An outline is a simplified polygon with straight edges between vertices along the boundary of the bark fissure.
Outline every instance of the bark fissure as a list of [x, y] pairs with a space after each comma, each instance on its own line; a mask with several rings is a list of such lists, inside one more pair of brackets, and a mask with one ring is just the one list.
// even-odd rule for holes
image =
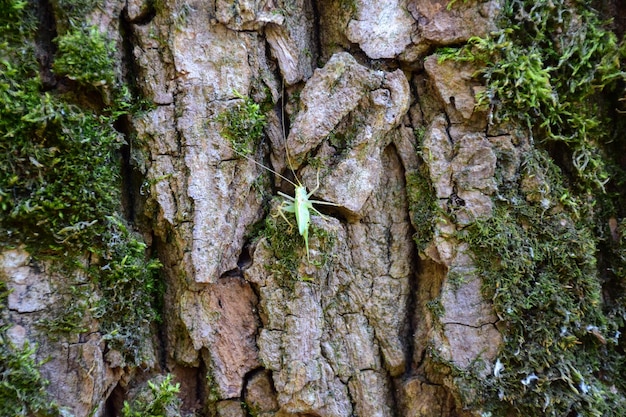
[[40, 69], [40, 75], [44, 91], [49, 90], [54, 90], [57, 86], [57, 80], [52, 71], [52, 64], [57, 48], [53, 40], [57, 37], [56, 22], [52, 8], [52, 6], [48, 0], [41, 0], [36, 3], [37, 9], [37, 17], [39, 22], [37, 34], [37, 59]]

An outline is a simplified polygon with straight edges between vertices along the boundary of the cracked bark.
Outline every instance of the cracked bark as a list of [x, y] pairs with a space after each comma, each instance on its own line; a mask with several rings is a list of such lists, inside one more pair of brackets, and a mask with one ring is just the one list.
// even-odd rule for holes
[[[491, 213], [497, 149], [513, 149], [508, 136], [488, 137], [486, 115], [475, 109], [473, 67], [441, 62], [429, 54], [437, 47], [459, 43], [493, 29], [497, 1], [470, 2], [448, 13], [443, 2], [383, 2], [358, 0], [351, 7], [341, 0], [289, 1], [162, 0], [158, 2], [129, 0], [125, 3], [110, 1], [90, 19], [123, 45], [119, 56], [131, 85], [156, 106], [122, 123], [131, 145], [124, 151], [127, 216], [145, 231], [162, 263], [166, 289], [163, 321], [155, 335], [159, 342], [161, 358], [140, 371], [117, 368], [99, 347], [102, 341], [89, 335], [77, 345], [65, 346], [66, 359], [52, 358], [78, 373], [96, 368], [98, 386], [57, 387], [64, 379], [49, 372], [59, 402], [103, 416], [117, 416], [128, 387], [143, 384], [148, 375], [173, 373], [183, 386], [184, 412], [224, 416], [471, 416], [477, 410], [463, 410], [454, 381], [433, 365], [428, 348], [460, 368], [482, 359], [489, 373], [501, 340], [490, 303], [481, 297], [480, 281], [467, 248], [454, 237], [455, 229]], [[290, 156], [294, 173], [311, 191], [319, 173], [321, 184], [314, 197], [340, 205], [312, 219], [314, 227], [333, 237], [333, 245], [320, 249], [321, 237], [310, 234], [311, 264], [301, 247], [297, 273], [288, 281], [273, 267], [284, 254], [274, 253], [266, 238], [252, 240], [252, 228], [267, 217], [267, 197], [276, 191], [261, 177], [268, 174], [256, 164], [237, 157], [221, 134], [217, 116], [238, 103], [236, 92], [273, 105], [258, 156], [287, 176]], [[442, 212], [455, 214], [437, 225], [428, 247], [419, 255], [411, 237], [420, 226], [412, 224], [406, 179], [425, 163]], [[17, 325], [29, 329], [28, 308], [45, 311], [50, 275], [36, 274], [24, 259], [11, 263], [19, 254], [7, 252], [0, 262], [5, 277], [18, 277], [20, 267], [34, 284], [27, 293], [14, 278], [10, 306]], [[437, 318], [428, 305], [438, 299], [445, 311]], [[50, 50], [52, 31], [41, 34], [43, 47]], [[422, 145], [414, 132], [421, 128], [426, 131]], [[281, 117], [289, 118], [283, 133]], [[422, 157], [415, 152], [423, 145]]]
[[[238, 401], [243, 400], [265, 416], [293, 414], [383, 416], [409, 413], [412, 407], [406, 384], [415, 377], [426, 378], [412, 358], [426, 341], [415, 338], [424, 324], [420, 311], [419, 263], [413, 244], [404, 176], [416, 167], [414, 126], [406, 116], [411, 98], [407, 76], [392, 62], [374, 68], [365, 61], [388, 52], [374, 52], [376, 32], [368, 33], [366, 20], [348, 34], [348, 24], [356, 13], [340, 2], [240, 2], [236, 7], [218, 0], [214, 4], [199, 2], [145, 2], [109, 3], [89, 18], [119, 43], [119, 58], [130, 86], [157, 106], [118, 124], [130, 143], [123, 151], [126, 218], [142, 228], [161, 260], [166, 284], [164, 321], [156, 333], [159, 360], [149, 363], [146, 374], [172, 372], [184, 386], [184, 410], [222, 415], [245, 415]], [[311, 236], [312, 258], [328, 255], [332, 258], [322, 270], [302, 262], [299, 267], [313, 282], [276, 280], [266, 268], [282, 255], [269, 252], [262, 240], [249, 244], [248, 229], [265, 216], [264, 201], [251, 186], [264, 173], [261, 168], [234, 155], [220, 134], [216, 116], [237, 103], [234, 91], [286, 107], [290, 132], [282, 132], [281, 114], [269, 115], [268, 132], [272, 164], [279, 171], [288, 166], [286, 151], [297, 164], [295, 174], [312, 190], [318, 169], [307, 166], [307, 158], [316, 158], [330, 167], [322, 172], [317, 198], [341, 204], [325, 219], [314, 217], [313, 225], [335, 236], [335, 244], [326, 255], [316, 247], [317, 237]], [[73, 406], [109, 416], [118, 414], [123, 400], [144, 378], [139, 371], [117, 368], [116, 361], [97, 349], [85, 363], [99, 364], [99, 388], [73, 385], [76, 398], [94, 389], [98, 394]], [[327, 137], [330, 133], [348, 138], [341, 155]], [[40, 40], [48, 55], [54, 55], [50, 29]], [[409, 28], [396, 21], [398, 31], [413, 31], [411, 17], [402, 15]], [[71, 408], [70, 393], [56, 391], [52, 393]], [[70, 370], [77, 367], [69, 349], [63, 361]], [[368, 41], [363, 51], [347, 39]], [[4, 261], [5, 275], [16, 276], [8, 261]], [[27, 300], [10, 299], [25, 310]], [[51, 11], [41, 18], [55, 21]], [[393, 46], [395, 55], [407, 45]], [[369, 6], [357, 3], [362, 14]], [[315, 62], [324, 67], [313, 72]], [[27, 297], [37, 297], [32, 287]]]

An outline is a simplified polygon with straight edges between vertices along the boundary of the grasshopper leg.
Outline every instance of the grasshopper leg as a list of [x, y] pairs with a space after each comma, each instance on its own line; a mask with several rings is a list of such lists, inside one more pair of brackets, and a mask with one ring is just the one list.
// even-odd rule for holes
[[308, 193], [307, 198], [307, 199], [311, 197], [319, 188], [320, 184], [319, 179], [320, 170], [318, 168], [317, 172], [316, 181], [316, 187]]
[[292, 227], [293, 229], [293, 225], [288, 219], [285, 215], [284, 212], [288, 212], [293, 213], [295, 212], [295, 208], [293, 204], [294, 203], [289, 203], [285, 201], [284, 201], [279, 205], [278, 209], [278, 213], [274, 215], [273, 216], [273, 217], [277, 217], [279, 215], [287, 222], [291, 229]]

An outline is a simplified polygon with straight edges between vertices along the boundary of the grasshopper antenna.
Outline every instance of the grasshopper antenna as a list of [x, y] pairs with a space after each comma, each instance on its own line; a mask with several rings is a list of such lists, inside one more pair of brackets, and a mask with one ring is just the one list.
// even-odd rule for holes
[[271, 172], [279, 177], [293, 185], [295, 187], [299, 186], [298, 185], [276, 171], [264, 165], [252, 158], [238, 151], [232, 147], [230, 147], [230, 149], [240, 156]]
[[[282, 80], [282, 94], [281, 113], [281, 117], [282, 131], [283, 141], [285, 148], [285, 152], [288, 166], [297, 182], [301, 185], [300, 181], [293, 168], [289, 153], [287, 146], [286, 124], [285, 119], [285, 108], [286, 104], [285, 85], [284, 77]], [[293, 182], [289, 181], [290, 183], [295, 185]]]

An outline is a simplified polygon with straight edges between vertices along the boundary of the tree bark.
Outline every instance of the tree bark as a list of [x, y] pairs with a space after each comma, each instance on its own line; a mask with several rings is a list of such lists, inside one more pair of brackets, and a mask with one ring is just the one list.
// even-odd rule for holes
[[[125, 406], [151, 402], [150, 389], [170, 373], [181, 390], [161, 415], [268, 416], [478, 416], [508, 408], [508, 415], [523, 415], [525, 399], [496, 398], [500, 376], [515, 368], [503, 363], [514, 320], [500, 311], [497, 286], [490, 277], [508, 261], [501, 252], [488, 252], [492, 265], [486, 267], [477, 248], [490, 249], [488, 236], [472, 239], [475, 228], [506, 218], [510, 225], [501, 230], [503, 246], [513, 228], [532, 240], [533, 217], [501, 217], [503, 200], [516, 207], [506, 190], [518, 190], [521, 204], [543, 208], [547, 220], [568, 230], [548, 242], [557, 253], [562, 242], [593, 234], [597, 246], [586, 249], [595, 284], [581, 289], [580, 304], [591, 301], [609, 317], [612, 306], [623, 303], [624, 280], [618, 271], [609, 277], [600, 270], [620, 248], [621, 207], [604, 217], [612, 235], [603, 240], [575, 217], [594, 205], [580, 190], [565, 147], [536, 144], [530, 131], [518, 121], [492, 122], [494, 104], [480, 107], [476, 95], [488, 87], [478, 75], [485, 63], [440, 59], [439, 48], [464, 45], [473, 37], [485, 38], [497, 30], [504, 3], [497, 0], [474, 1], [278, 0], [269, 1], [107, 0], [83, 17], [115, 43], [116, 79], [151, 106], [121, 116], [114, 125], [128, 144], [120, 149], [122, 214], [161, 264], [162, 302], [156, 304], [161, 320], [150, 320], [134, 364], [110, 340], [95, 314], [85, 330], [53, 337], [36, 324], [54, 315], [74, 297], [67, 291], [81, 281], [97, 298], [108, 297], [101, 284], [55, 272], [54, 260], [42, 259], [36, 266], [27, 246], [6, 247], [0, 256], [0, 277], [10, 291], [3, 319], [8, 324], [7, 337], [17, 347], [36, 343], [42, 376], [51, 382], [46, 391], [70, 416], [119, 416]], [[52, 38], [72, 29], [65, 2], [40, 2], [40, 54], [53, 63], [57, 51]], [[588, 315], [571, 320], [598, 347], [596, 360], [610, 347], [623, 360], [622, 322], [600, 328]], [[306, 237], [278, 192], [290, 195], [303, 185], [314, 201]], [[530, 166], [528, 157], [544, 149], [566, 183], [560, 196], [551, 195], [549, 173]], [[512, 376], [521, 388], [531, 390], [546, 368], [560, 369], [558, 360]], [[48, 77], [52, 93], [77, 87], [40, 60], [42, 78]], [[559, 382], [586, 401], [588, 378], [568, 376]], [[615, 407], [625, 401], [623, 380], [602, 381], [596, 368], [597, 386], [611, 387]], [[562, 323], [545, 322], [545, 327], [563, 344], [570, 313], [560, 311]], [[558, 260], [531, 260], [542, 272]], [[582, 198], [576, 215], [566, 194]], [[103, 261], [86, 255], [83, 263], [103, 268]], [[623, 191], [617, 180], [607, 186], [613, 194]], [[551, 295], [569, 291], [576, 284], [565, 283]], [[537, 251], [530, 240], [515, 250]], [[622, 4], [617, 0], [604, 8], [605, 14]], [[241, 137], [263, 127], [258, 138]], [[612, 112], [613, 124], [623, 123], [619, 113]], [[107, 94], [94, 106], [107, 108]], [[623, 361], [613, 369], [624, 373]], [[531, 288], [519, 298], [532, 297]]]

